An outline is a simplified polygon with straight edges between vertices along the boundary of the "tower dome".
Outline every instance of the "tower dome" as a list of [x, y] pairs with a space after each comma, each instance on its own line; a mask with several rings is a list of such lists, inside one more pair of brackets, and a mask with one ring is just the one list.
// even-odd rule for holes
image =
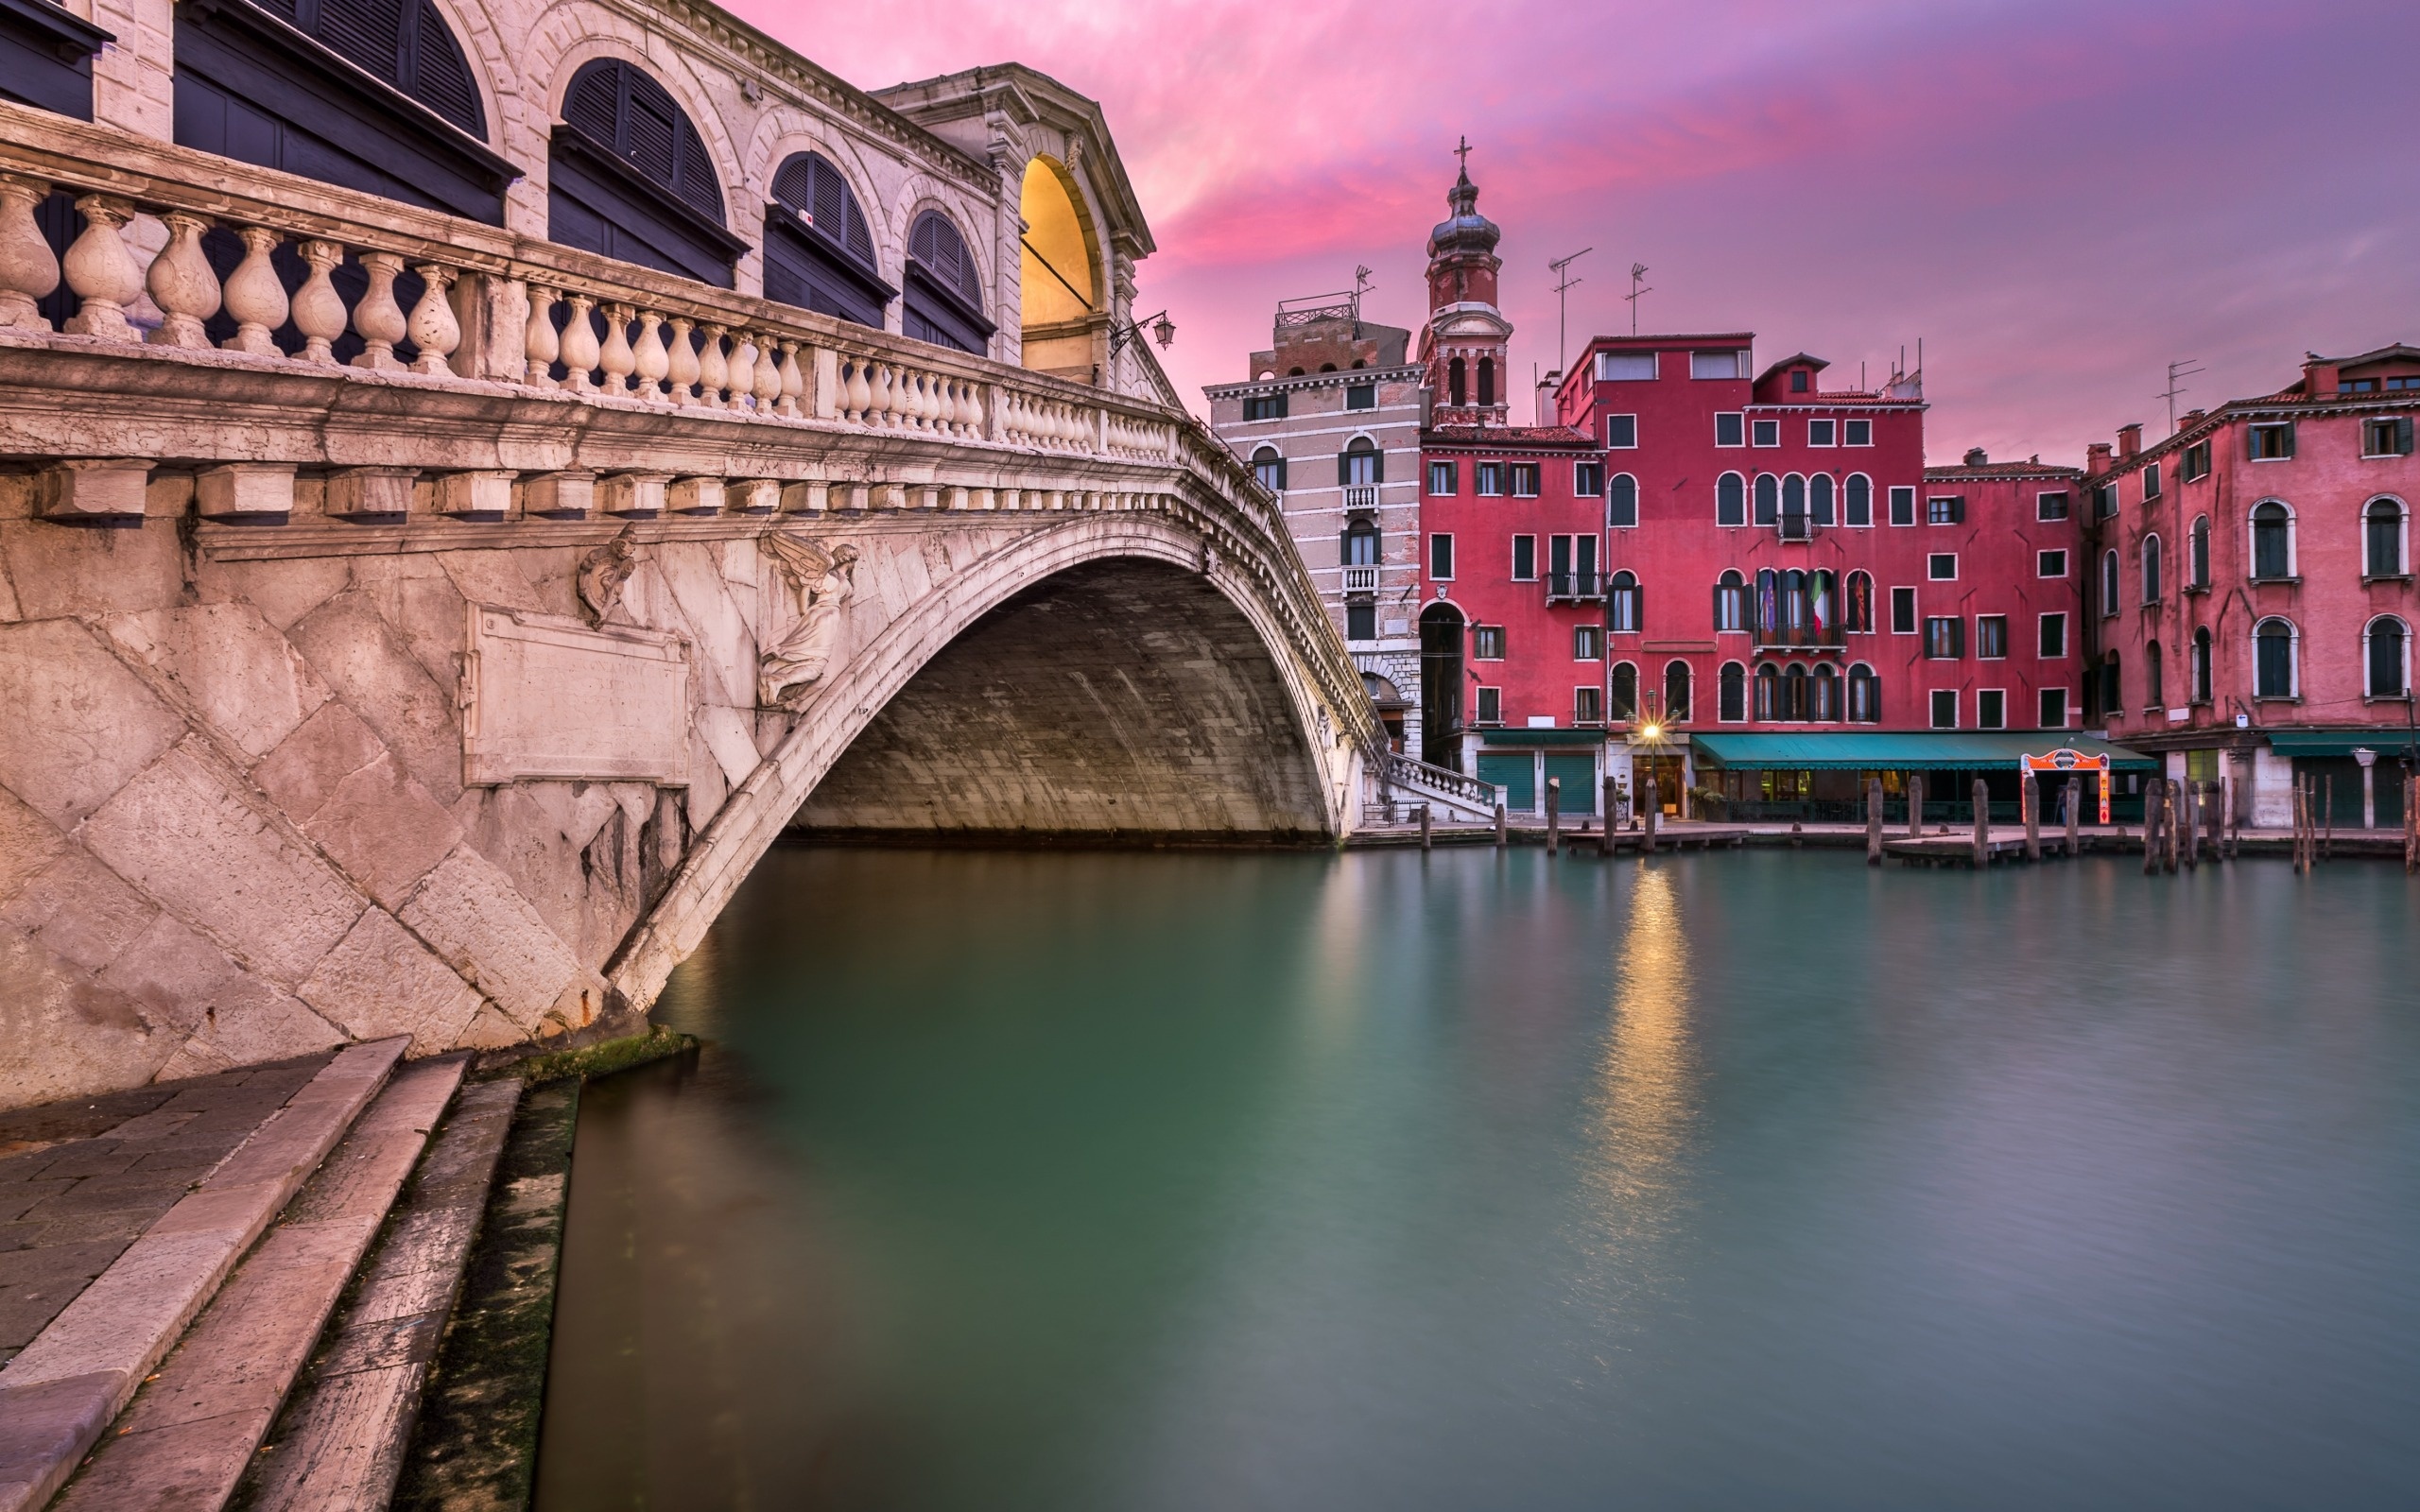
[[1478, 188], [1467, 176], [1466, 164], [1447, 195], [1453, 214], [1433, 228], [1426, 249], [1432, 259], [1459, 254], [1492, 254], [1502, 235], [1499, 227], [1477, 211]]

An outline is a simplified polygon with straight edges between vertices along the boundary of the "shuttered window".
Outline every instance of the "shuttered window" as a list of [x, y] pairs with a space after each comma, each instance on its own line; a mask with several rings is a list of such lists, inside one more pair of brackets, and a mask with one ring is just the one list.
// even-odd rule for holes
[[474, 137], [485, 138], [484, 115], [473, 76], [461, 49], [431, 0], [262, 0], [264, 8], [368, 73], [403, 92]]
[[909, 264], [904, 310], [907, 335], [977, 353], [986, 351], [994, 327], [984, 317], [982, 281], [967, 243], [948, 218], [937, 211], [926, 211], [914, 222], [909, 238]]
[[724, 209], [717, 178], [700, 135], [666, 90], [642, 70], [617, 60], [598, 60], [581, 67], [565, 97], [564, 121], [630, 163], [691, 208], [721, 224]]
[[879, 278], [869, 223], [856, 195], [836, 165], [817, 152], [803, 152], [786, 159], [772, 178], [773, 206], [767, 211], [766, 295], [769, 299], [879, 329], [884, 323], [884, 309], [896, 291]]
[[562, 104], [563, 125], [555, 130], [549, 157], [549, 237], [557, 242], [726, 287], [733, 286], [732, 264], [747, 244], [728, 230], [717, 175], [696, 126], [664, 87], [638, 65], [604, 58], [584, 64], [571, 79]]

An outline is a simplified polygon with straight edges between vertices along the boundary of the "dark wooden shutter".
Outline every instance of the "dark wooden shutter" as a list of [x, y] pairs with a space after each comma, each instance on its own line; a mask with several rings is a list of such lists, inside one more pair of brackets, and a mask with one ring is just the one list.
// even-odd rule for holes
[[2411, 455], [2414, 451], [2413, 420], [2407, 417], [2395, 420], [2395, 450], [2398, 455]]
[[613, 147], [616, 139], [619, 110], [619, 63], [612, 63], [582, 69], [566, 94], [563, 110], [564, 120], [604, 146]]
[[484, 136], [483, 112], [475, 80], [466, 59], [431, 0], [417, 0], [416, 25], [410, 31], [412, 71], [405, 89], [443, 117], [475, 135]]
[[1351, 454], [1349, 450], [1339, 453], [1337, 458], [1337, 483], [1340, 488], [1347, 486], [1349, 482]]

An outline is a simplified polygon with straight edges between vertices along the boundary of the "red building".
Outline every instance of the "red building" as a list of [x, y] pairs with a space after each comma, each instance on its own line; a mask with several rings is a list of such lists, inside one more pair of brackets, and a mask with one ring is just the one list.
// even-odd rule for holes
[[2401, 778], [2415, 748], [2411, 644], [2420, 602], [2413, 586], [2411, 508], [2420, 496], [2420, 462], [2413, 458], [2413, 418], [2420, 409], [2420, 348], [2397, 345], [2345, 358], [2309, 357], [2300, 380], [2279, 392], [2187, 415], [2169, 439], [2145, 449], [2138, 424], [2090, 449], [2087, 470], [2094, 538], [2091, 719], [2132, 747], [2159, 754], [2172, 776], [2231, 781], [2241, 820], [2269, 827], [2289, 825], [2291, 784], [2297, 774], [2321, 781], [2339, 826], [2401, 822]]

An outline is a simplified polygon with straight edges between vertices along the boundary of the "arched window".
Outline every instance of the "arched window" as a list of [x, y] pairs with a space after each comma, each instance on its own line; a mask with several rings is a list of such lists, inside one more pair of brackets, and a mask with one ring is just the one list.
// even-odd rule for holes
[[2256, 506], [2251, 516], [2253, 545], [2253, 576], [2257, 579], [2282, 579], [2293, 576], [2294, 567], [2292, 510], [2281, 501], [2266, 500]]
[[1638, 524], [1638, 487], [1635, 477], [1628, 473], [1617, 473], [1610, 481], [1608, 499], [1608, 522], [1613, 528], [1633, 528]]
[[2142, 603], [2148, 605], [2159, 603], [2162, 593], [2162, 548], [2160, 537], [2154, 533], [2146, 536], [2142, 541], [2140, 561]]
[[2399, 699], [2410, 696], [2409, 629], [2403, 621], [2390, 614], [2373, 619], [2364, 628], [2365, 694], [2368, 697]]
[[1466, 370], [1465, 359], [1457, 355], [1449, 360], [1448, 367], [1448, 388], [1449, 404], [1454, 406], [1463, 406], [1467, 402]]
[[[258, 7], [184, 7], [174, 12], [173, 137], [177, 144], [429, 209], [501, 226], [504, 191], [520, 170], [486, 146], [487, 127], [476, 79], [458, 43], [432, 0], [258, 0]], [[394, 93], [360, 87], [366, 72]], [[0, 78], [22, 72], [13, 53]], [[263, 22], [262, 10], [285, 25]]]
[[1481, 407], [1491, 407], [1495, 402], [1495, 387], [1496, 375], [1492, 358], [1483, 356], [1478, 360], [1477, 376], [1478, 404]]
[[1383, 458], [1370, 437], [1354, 437], [1339, 455], [1338, 482], [1340, 487], [1369, 487], [1383, 482]]
[[1262, 486], [1273, 492], [1283, 492], [1287, 486], [1286, 460], [1274, 447], [1263, 446], [1255, 450], [1252, 459], [1253, 473]]
[[2210, 587], [2209, 524], [2207, 516], [2199, 516], [2193, 522], [2189, 536], [2188, 586], [2201, 591]]
[[1755, 581], [1755, 597], [1753, 609], [1755, 627], [1765, 638], [1771, 638], [1776, 631], [1780, 623], [1778, 575], [1772, 567], [1757, 571]]
[[1782, 681], [1783, 719], [1793, 722], [1805, 721], [1808, 715], [1807, 668], [1804, 664], [1792, 663], [1784, 674]]
[[887, 305], [897, 291], [879, 278], [869, 223], [856, 197], [838, 168], [821, 155], [811, 151], [795, 154], [785, 161], [772, 180], [773, 203], [766, 211], [765, 288], [766, 298], [870, 327], [882, 328]]
[[2364, 508], [2364, 576], [2373, 579], [2405, 576], [2405, 512], [2400, 503], [2393, 498], [2381, 497], [2371, 501]]
[[1634, 663], [1619, 662], [1613, 668], [1610, 682], [1611, 717], [1618, 723], [1635, 719], [1638, 706], [1637, 669]]
[[1743, 722], [1746, 717], [1746, 674], [1743, 665], [1737, 662], [1727, 662], [1721, 665], [1719, 676], [1719, 719], [1722, 722]]
[[1614, 574], [1608, 585], [1606, 610], [1608, 629], [1615, 633], [1637, 633], [1641, 623], [1641, 589], [1635, 575], [1625, 570]]
[[1872, 523], [1872, 482], [1866, 474], [1859, 472], [1848, 476], [1844, 488], [1844, 524], [1851, 527], [1869, 527]]
[[1745, 485], [1741, 475], [1736, 472], [1725, 472], [1719, 477], [1717, 487], [1718, 526], [1741, 526], [1746, 524]]
[[2260, 621], [2254, 629], [2255, 675], [2255, 696], [2261, 698], [2288, 699], [2298, 696], [2297, 633], [2290, 622], [2277, 616]]
[[732, 263], [748, 246], [726, 228], [719, 178], [698, 129], [666, 89], [638, 65], [614, 59], [596, 59], [576, 72], [562, 103], [563, 121], [551, 139], [548, 168], [549, 238], [556, 242], [725, 287], [733, 285]]
[[2122, 713], [2124, 706], [2119, 653], [2113, 649], [2106, 653], [2100, 669], [2100, 687], [2102, 718], [2114, 717]]
[[1376, 566], [1379, 560], [1380, 534], [1375, 524], [1367, 515], [1356, 515], [1342, 533], [1340, 547], [1340, 563], [1345, 566]]
[[1847, 720], [1856, 723], [1878, 723], [1880, 717], [1879, 681], [1873, 668], [1861, 662], [1851, 667], [1847, 680]]
[[1773, 474], [1761, 473], [1754, 481], [1754, 513], [1753, 524], [1758, 526], [1772, 526], [1778, 523], [1780, 504], [1780, 481]]
[[903, 309], [904, 334], [912, 338], [979, 354], [987, 352], [994, 325], [985, 317], [982, 281], [975, 260], [963, 237], [946, 216], [929, 209], [918, 216], [910, 232]]
[[2208, 627], [2196, 628], [2191, 647], [2190, 688], [2189, 697], [2192, 703], [2205, 705], [2213, 702], [2213, 640]]
[[2153, 639], [2145, 646], [2146, 708], [2158, 709], [2164, 705], [2164, 658], [2160, 643]]
[[1826, 473], [1816, 473], [1809, 478], [1809, 512], [1812, 524], [1817, 526], [1832, 526], [1835, 523], [1835, 491], [1833, 479]]
[[2119, 581], [2119, 566], [2118, 554], [2114, 547], [2103, 553], [2100, 579], [2100, 612], [2103, 617], [2115, 616], [2118, 611]]
[[1783, 479], [1781, 489], [1780, 525], [1784, 539], [1804, 539], [1807, 533], [1806, 482], [1802, 474], [1790, 473]]
[[1811, 698], [1809, 717], [1818, 722], [1837, 722], [1841, 719], [1840, 680], [1834, 668], [1826, 664], [1815, 668], [1809, 686]]
[[1686, 662], [1675, 659], [1667, 665], [1665, 677], [1665, 700], [1667, 720], [1676, 723], [1686, 722], [1690, 717], [1690, 668]]
[[1870, 634], [1875, 631], [1873, 582], [1871, 576], [1862, 570], [1852, 572], [1847, 577], [1842, 608], [1842, 627], [1846, 633]]
[[1818, 569], [1808, 574], [1809, 627], [1821, 641], [1837, 627], [1838, 603], [1836, 593], [1837, 578], [1830, 570]]
[[1727, 570], [1719, 576], [1714, 594], [1714, 628], [1719, 632], [1738, 632], [1746, 629], [1746, 585], [1742, 576], [1736, 570]]
[[1795, 635], [1801, 635], [1807, 629], [1808, 622], [1807, 575], [1796, 568], [1782, 572], [1780, 579], [1780, 627]]
[[1779, 669], [1772, 662], [1760, 664], [1756, 672], [1755, 718], [1768, 723], [1784, 718]]

